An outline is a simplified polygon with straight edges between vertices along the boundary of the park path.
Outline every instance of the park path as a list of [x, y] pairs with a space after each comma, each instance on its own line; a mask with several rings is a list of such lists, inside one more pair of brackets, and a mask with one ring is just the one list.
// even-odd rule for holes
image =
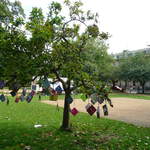
[[[112, 98], [112, 101], [114, 106], [113, 108], [109, 107], [108, 106], [109, 112], [109, 116], [105, 117], [111, 119], [118, 120], [133, 124], [146, 127], [150, 127], [150, 100], [137, 99], [125, 98]], [[72, 104], [71, 103], [71, 108], [75, 107], [81, 112], [86, 112], [85, 107], [88, 102], [84, 102], [81, 100], [77, 99], [76, 98]], [[57, 102], [55, 101], [43, 101], [41, 102], [53, 105], [57, 105]], [[63, 107], [63, 100], [58, 100], [58, 103], [60, 107]], [[104, 117], [103, 115], [102, 108], [101, 111], [101, 116]], [[96, 107], [97, 107], [96, 103], [95, 106]]]

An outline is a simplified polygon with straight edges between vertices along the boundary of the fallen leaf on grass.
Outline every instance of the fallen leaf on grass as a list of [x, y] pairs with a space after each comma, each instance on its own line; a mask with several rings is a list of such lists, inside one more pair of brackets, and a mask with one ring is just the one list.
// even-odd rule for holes
[[24, 150], [31, 150], [31, 146], [25, 146]]

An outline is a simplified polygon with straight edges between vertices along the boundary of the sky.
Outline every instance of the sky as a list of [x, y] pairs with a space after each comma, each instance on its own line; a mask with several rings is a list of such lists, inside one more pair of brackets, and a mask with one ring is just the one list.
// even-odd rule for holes
[[[100, 30], [106, 32], [108, 32], [111, 36], [108, 41], [109, 47], [108, 53], [118, 53], [123, 51], [124, 50], [135, 50], [144, 48], [148, 48], [150, 44], [150, 0], [80, 0], [84, 3], [84, 7], [88, 10], [90, 9], [94, 12], [98, 12], [100, 23], [99, 21]], [[28, 16], [32, 9], [32, 7], [40, 7], [44, 10], [45, 14], [48, 6], [53, 0], [20, 0], [27, 16]], [[56, 0], [59, 2], [63, 2], [63, 0]]]

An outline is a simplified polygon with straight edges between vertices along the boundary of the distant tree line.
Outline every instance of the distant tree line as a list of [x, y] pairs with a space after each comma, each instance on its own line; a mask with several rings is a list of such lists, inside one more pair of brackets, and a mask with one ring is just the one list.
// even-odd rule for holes
[[113, 65], [110, 78], [113, 84], [113, 87], [119, 81], [123, 81], [125, 82], [125, 86], [124, 89], [128, 88], [127, 87], [127, 83], [130, 82], [135, 83], [139, 83], [142, 88], [142, 93], [146, 92], [145, 91], [145, 86], [146, 82], [150, 81], [150, 57], [147, 53], [147, 55], [141, 52], [138, 52], [134, 54], [134, 55], [126, 57], [122, 57], [119, 59], [118, 60], [114, 60], [114, 65]]

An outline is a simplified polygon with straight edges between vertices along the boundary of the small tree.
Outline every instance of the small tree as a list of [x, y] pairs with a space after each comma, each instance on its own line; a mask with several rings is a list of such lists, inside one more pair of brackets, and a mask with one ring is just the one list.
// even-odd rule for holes
[[[81, 2], [76, 2], [72, 5], [69, 1], [65, 1], [66, 6], [68, 6], [69, 12], [69, 18], [67, 22], [64, 16], [58, 17], [58, 12], [62, 9], [58, 3], [52, 3], [50, 10], [48, 21], [53, 24], [53, 28], [54, 30], [53, 34], [54, 38], [51, 46], [49, 50], [50, 52], [49, 62], [51, 62], [50, 67], [49, 73], [54, 75], [54, 78], [62, 83], [65, 92], [64, 109], [63, 117], [62, 128], [65, 129], [69, 128], [69, 114], [70, 104], [68, 100], [71, 96], [71, 93], [78, 88], [79, 88], [87, 94], [89, 95], [95, 92], [102, 92], [105, 84], [100, 80], [98, 75], [96, 72], [97, 70], [96, 65], [92, 67], [96, 71], [91, 74], [85, 68], [86, 64], [86, 57], [85, 53], [87, 49], [86, 47], [89, 40], [93, 40], [95, 38], [100, 38], [98, 39], [103, 40], [108, 37], [105, 33], [100, 33], [97, 24], [96, 26], [98, 16], [90, 13], [90, 10], [85, 14], [81, 8], [82, 4]], [[85, 29], [81, 33], [80, 29], [83, 24]], [[88, 21], [92, 22], [94, 20], [93, 25], [88, 25]], [[61, 78], [63, 77], [67, 78], [66, 82]], [[94, 60], [89, 58], [89, 62], [90, 61]]]
[[[20, 61], [24, 60], [19, 68], [17, 74], [15, 71], [15, 78], [22, 86], [22, 83], [27, 83], [39, 76], [53, 77], [54, 82], [58, 81], [62, 83], [65, 93], [64, 108], [62, 126], [60, 126], [64, 129], [69, 129], [69, 118], [70, 102], [71, 94], [74, 90], [78, 90], [83, 92], [84, 94], [89, 95], [96, 93], [100, 95], [105, 98], [108, 96], [108, 89], [105, 82], [103, 82], [101, 74], [105, 72], [106, 67], [108, 63], [107, 57], [108, 57], [106, 50], [107, 48], [104, 42], [109, 36], [105, 33], [99, 31], [98, 22], [98, 14], [93, 14], [89, 11], [85, 12], [81, 9], [83, 4], [77, 1], [72, 4], [69, 0], [64, 0], [65, 8], [69, 11], [67, 16], [62, 15], [62, 8], [61, 4], [56, 2], [52, 2], [49, 8], [48, 18], [45, 18], [41, 9], [34, 7], [30, 15], [29, 20], [26, 24], [26, 29], [30, 34], [30, 38], [27, 39], [24, 35], [23, 42], [18, 44], [17, 48], [11, 49], [11, 52], [17, 54], [23, 55], [19, 57], [17, 61], [16, 57], [14, 62], [19, 64]], [[89, 42], [97, 40], [102, 42], [96, 42], [99, 48], [94, 47], [89, 47]], [[13, 48], [17, 45], [14, 41], [11, 42], [14, 44]], [[9, 65], [14, 69], [16, 68], [15, 65]], [[63, 81], [63, 77], [67, 78], [67, 81]], [[8, 55], [11, 60], [14, 59]], [[9, 73], [5, 74], [10, 77]], [[6, 67], [7, 71], [10, 67]], [[24, 63], [25, 60], [29, 63]], [[86, 68], [89, 67], [90, 71]]]

